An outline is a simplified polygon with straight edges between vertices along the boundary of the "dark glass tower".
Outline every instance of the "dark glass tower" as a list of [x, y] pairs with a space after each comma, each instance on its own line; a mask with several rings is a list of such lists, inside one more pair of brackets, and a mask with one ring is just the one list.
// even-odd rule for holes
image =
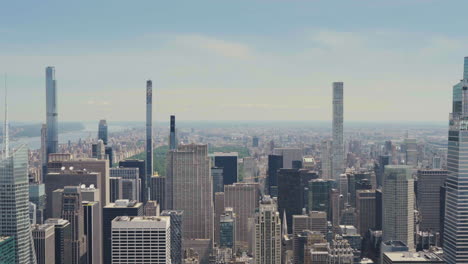
[[98, 141], [99, 139], [103, 141], [104, 145], [107, 145], [108, 143], [108, 128], [106, 120], [100, 120], [98, 128]]
[[143, 185], [145, 190], [144, 192], [144, 196], [142, 201], [145, 202], [149, 199], [151, 187], [151, 177], [153, 174], [153, 147], [152, 124], [152, 81], [148, 79], [146, 86], [146, 146], [145, 150], [146, 152], [146, 174], [145, 185]]
[[278, 193], [277, 194], [278, 186], [278, 170], [282, 168], [283, 166], [283, 156], [279, 155], [269, 155], [268, 158], [268, 173], [267, 171], [268, 193], [273, 197], [277, 197]]
[[176, 116], [172, 115], [170, 117], [170, 140], [169, 144], [170, 150], [175, 150], [176, 148], [177, 143], [176, 142], [175, 123], [175, 117]]
[[223, 168], [223, 181], [224, 185], [230, 185], [236, 182], [237, 182], [237, 176], [238, 178], [237, 171], [238, 170], [237, 163], [237, 153], [215, 153], [215, 159], [214, 157], [215, 165], [215, 166], [219, 168]]
[[182, 225], [183, 211], [177, 210], [169, 210], [161, 212], [161, 216], [170, 216], [171, 248], [171, 258], [172, 264], [182, 264]]
[[58, 123], [57, 100], [56, 82], [55, 75], [55, 67], [47, 67], [46, 70], [46, 115], [47, 130], [46, 134], [47, 138], [46, 143], [46, 158], [48, 161], [48, 155], [51, 153], [57, 153], [58, 149]]

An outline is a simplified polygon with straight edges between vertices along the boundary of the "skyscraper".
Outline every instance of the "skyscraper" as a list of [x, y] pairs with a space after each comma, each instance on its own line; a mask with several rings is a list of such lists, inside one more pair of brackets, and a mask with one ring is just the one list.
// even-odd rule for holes
[[41, 225], [32, 225], [32, 234], [34, 241], [34, 245], [35, 251], [37, 258], [37, 264], [55, 264], [55, 230], [54, 225], [46, 224]]
[[274, 155], [279, 155], [283, 157], [283, 164], [282, 168], [289, 169], [293, 168], [293, 161], [302, 161], [303, 157], [303, 150], [300, 148], [275, 148], [274, 151]]
[[332, 141], [328, 140], [324, 140], [326, 141], [322, 141], [321, 148], [321, 157], [320, 155], [321, 163], [321, 178], [326, 179], [336, 179], [332, 177]]
[[411, 174], [411, 167], [402, 165], [386, 165], [385, 170], [383, 184], [383, 241], [398, 240], [407, 245], [410, 250], [414, 249], [415, 246], [414, 241], [414, 181]]
[[[146, 175], [146, 168], [145, 161], [143, 160], [124, 160], [119, 162], [119, 167], [130, 168], [138, 168], [139, 170], [139, 176], [141, 180], [141, 196], [140, 201], [144, 201], [144, 197], [146, 197], [147, 188]], [[155, 200], [154, 197], [151, 197], [152, 200]], [[160, 202], [161, 206], [163, 205]]]
[[249, 218], [254, 218], [256, 210], [258, 209], [260, 195], [258, 183], [235, 183], [234, 185], [225, 185], [225, 207], [232, 207], [236, 217], [236, 248], [240, 248], [248, 251], [252, 233], [249, 232]]
[[125, 264], [129, 263], [140, 264], [150, 263], [167, 264], [171, 264], [171, 242], [170, 217], [166, 216], [155, 217], [143, 217], [139, 216], [135, 217], [123, 216], [118, 216], [112, 222], [112, 264]]
[[55, 264], [68, 264], [71, 259], [71, 240], [72, 232], [70, 223], [66, 220], [58, 218], [50, 218], [45, 221], [46, 224], [54, 225], [55, 229]]
[[84, 201], [82, 202], [84, 217], [84, 234], [86, 235], [87, 247], [87, 264], [98, 264], [102, 263], [102, 211], [99, 202], [95, 201]]
[[146, 182], [145, 191], [143, 192], [145, 196], [142, 202], [147, 202], [145, 201], [150, 200], [149, 195], [150, 197], [151, 183], [151, 177], [153, 174], [153, 150], [152, 117], [152, 81], [148, 79], [146, 86], [146, 144], [145, 148], [146, 154], [146, 179], [145, 184]]
[[468, 164], [468, 157], [466, 154], [468, 146], [468, 133], [467, 129], [468, 111], [468, 57], [464, 57], [464, 70], [463, 79], [453, 87], [453, 110], [450, 116], [447, 161], [447, 168], [448, 172], [446, 192], [445, 224], [444, 229], [444, 253], [448, 264], [463, 263], [468, 263], [468, 237], [464, 234], [468, 228], [468, 215], [464, 212], [468, 210], [468, 201], [466, 194], [468, 191], [468, 186], [466, 182], [468, 178], [468, 171], [465, 169]]
[[332, 159], [332, 179], [338, 180], [339, 176], [343, 173], [345, 169], [344, 154], [343, 129], [343, 103], [344, 99], [343, 94], [343, 82], [333, 82], [333, 113], [332, 134], [333, 138], [332, 149], [333, 158]]
[[440, 189], [444, 184], [447, 177], [448, 172], [445, 170], [435, 169], [427, 170], [418, 170], [417, 177], [418, 175], [417, 194], [417, 205], [421, 218], [420, 227], [419, 225], [421, 231], [428, 231], [439, 232], [440, 226]]
[[14, 237], [10, 236], [0, 236], [0, 263], [14, 263], [16, 262], [15, 241]]
[[208, 157], [208, 149], [207, 145], [199, 145], [192, 144], [188, 145], [179, 145], [177, 150], [169, 151], [167, 155], [166, 184], [166, 193], [167, 203], [166, 209], [171, 210], [184, 210], [183, 231], [183, 239], [213, 239], [213, 221], [214, 213], [212, 187], [212, 180], [210, 170], [210, 160]]
[[151, 178], [152, 183], [151, 198], [153, 201], [157, 201], [159, 203], [161, 211], [166, 209], [166, 192], [165, 188], [166, 182], [166, 177], [158, 175], [153, 175]]
[[268, 196], [265, 196], [260, 203], [259, 210], [255, 217], [255, 247], [254, 251], [255, 261], [256, 264], [281, 264], [281, 222], [279, 213], [278, 213], [276, 201]]
[[268, 190], [268, 194], [273, 197], [277, 197], [278, 193], [278, 172], [283, 166], [283, 156], [279, 155], [268, 155], [268, 165], [267, 178]]
[[362, 237], [365, 237], [369, 229], [374, 229], [376, 225], [376, 194], [375, 190], [358, 190], [356, 197], [356, 209], [357, 227], [359, 232]]
[[111, 203], [103, 208], [103, 219], [102, 223], [103, 233], [103, 248], [102, 246], [103, 254], [103, 264], [112, 264], [112, 222], [116, 217], [121, 216], [143, 216], [143, 207], [142, 203], [137, 203], [136, 201], [122, 200], [118, 200], [114, 203]]
[[233, 250], [234, 250], [235, 246], [236, 238], [236, 216], [233, 210], [233, 208], [229, 207], [227, 207], [224, 213], [220, 216], [219, 223], [219, 235], [220, 239], [219, 246], [221, 248], [229, 248]]
[[122, 185], [122, 192], [121, 199], [124, 199], [140, 201], [140, 187], [141, 185], [139, 176], [139, 172], [138, 168], [110, 168], [109, 173], [110, 171], [110, 177], [121, 177]]
[[220, 238], [220, 218], [223, 213], [224, 213], [225, 209], [225, 205], [224, 200], [225, 197], [224, 192], [216, 192], [214, 196], [214, 243], [218, 244], [219, 246]]
[[46, 157], [48, 161], [48, 155], [52, 153], [57, 153], [58, 149], [58, 123], [57, 100], [57, 95], [55, 73], [55, 67], [46, 67], [46, 110], [47, 120], [46, 118], [47, 130], [46, 134], [47, 136], [47, 146], [46, 151], [47, 155]]
[[80, 187], [68, 186], [64, 188], [62, 199], [62, 218], [67, 220], [70, 222], [72, 234], [71, 237], [71, 246], [72, 250], [71, 258], [67, 261], [72, 264], [77, 264], [86, 263], [86, 259], [87, 249], [85, 236], [84, 231], [84, 216], [82, 204], [81, 191]]
[[172, 264], [182, 264], [182, 225], [183, 211], [173, 210], [162, 211], [161, 216], [170, 216], [171, 240], [171, 258]]
[[99, 121], [98, 130], [98, 140], [102, 140], [105, 146], [106, 145], [108, 144], [108, 128], [107, 121], [104, 119]]
[[169, 149], [171, 150], [175, 150], [177, 145], [176, 139], [175, 124], [175, 117], [176, 116], [172, 115], [170, 117], [170, 132], [169, 145]]
[[226, 185], [230, 185], [238, 181], [238, 153], [236, 152], [225, 153], [221, 152], [216, 152], [212, 155], [214, 155], [214, 160], [215, 166], [219, 168], [223, 168], [223, 184]]
[[15, 250], [17, 263], [32, 263], [33, 253], [33, 249], [31, 244], [32, 240], [30, 228], [29, 209], [28, 165], [28, 149], [23, 145], [4, 157], [0, 161], [0, 234], [3, 236], [13, 236], [15, 239]]

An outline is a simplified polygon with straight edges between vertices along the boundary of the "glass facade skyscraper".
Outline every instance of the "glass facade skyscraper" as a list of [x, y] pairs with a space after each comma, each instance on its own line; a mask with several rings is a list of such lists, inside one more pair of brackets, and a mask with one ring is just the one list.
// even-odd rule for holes
[[34, 254], [32, 254], [32, 241], [30, 225], [29, 208], [28, 162], [28, 149], [23, 145], [5, 157], [0, 160], [0, 235], [5, 236], [15, 236], [15, 243], [16, 259], [17, 263], [33, 263]]
[[448, 177], [447, 176], [444, 236], [444, 251], [446, 258], [447, 264], [464, 263], [468, 263], [468, 162], [468, 57], [465, 57], [464, 72], [463, 79], [453, 87], [453, 111], [450, 116], [448, 142], [447, 163]]
[[46, 158], [48, 161], [48, 155], [52, 153], [57, 153], [58, 149], [58, 123], [57, 100], [56, 82], [55, 75], [55, 67], [47, 67], [46, 70], [46, 121], [47, 127], [46, 138], [46, 154], [47, 154]]

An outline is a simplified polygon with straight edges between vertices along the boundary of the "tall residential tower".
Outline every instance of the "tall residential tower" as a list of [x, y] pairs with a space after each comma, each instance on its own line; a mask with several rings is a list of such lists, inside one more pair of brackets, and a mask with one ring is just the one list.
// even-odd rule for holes
[[152, 81], [148, 79], [147, 83], [146, 94], [146, 149], [146, 179], [143, 194], [144, 192], [144, 200], [141, 202], [146, 202], [149, 198], [151, 186], [151, 177], [153, 174], [153, 147], [152, 124]]
[[58, 149], [58, 124], [57, 101], [57, 95], [55, 73], [55, 67], [46, 67], [46, 111], [47, 117], [46, 121], [47, 129], [46, 133], [47, 139], [46, 153], [47, 153], [46, 159], [48, 160], [48, 155], [51, 153], [57, 153]]
[[345, 168], [344, 155], [343, 130], [343, 82], [333, 82], [333, 113], [332, 134], [333, 138], [332, 149], [332, 179], [338, 180], [340, 175], [344, 172]]

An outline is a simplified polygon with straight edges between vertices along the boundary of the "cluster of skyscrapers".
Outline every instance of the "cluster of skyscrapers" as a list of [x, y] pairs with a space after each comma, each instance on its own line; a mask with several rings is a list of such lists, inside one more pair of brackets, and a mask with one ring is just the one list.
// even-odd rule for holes
[[[57, 84], [54, 67], [46, 67], [46, 123], [42, 128], [42, 177], [33, 183], [28, 176], [28, 149], [23, 145], [9, 151], [7, 113], [5, 119], [4, 145], [0, 162], [0, 263], [74, 263], [78, 264], [145, 263], [208, 263], [212, 264], [239, 263], [272, 264], [311, 263], [427, 263], [468, 263], [468, 58], [466, 56], [463, 79], [453, 87], [453, 110], [450, 115], [447, 159], [434, 155], [430, 166], [420, 162], [423, 149], [416, 139], [407, 136], [397, 144], [391, 141], [375, 144], [366, 152], [358, 140], [344, 138], [344, 83], [333, 82], [333, 118], [330, 136], [314, 144], [312, 148], [292, 144], [276, 147], [273, 141], [265, 145], [260, 135], [253, 136], [249, 147], [251, 156], [241, 156], [236, 152], [211, 152], [208, 144], [177, 142], [175, 116], [170, 116], [168, 146], [165, 156], [165, 175], [156, 174], [153, 165], [155, 144], [153, 138], [153, 88], [150, 79], [146, 84], [145, 160], [131, 159], [112, 164], [112, 138], [109, 138], [107, 120], [99, 120], [97, 139], [92, 145], [91, 158], [76, 158], [68, 153], [59, 153], [57, 97]], [[261, 171], [262, 154], [266, 165]], [[371, 163], [361, 164], [364, 156]]]

